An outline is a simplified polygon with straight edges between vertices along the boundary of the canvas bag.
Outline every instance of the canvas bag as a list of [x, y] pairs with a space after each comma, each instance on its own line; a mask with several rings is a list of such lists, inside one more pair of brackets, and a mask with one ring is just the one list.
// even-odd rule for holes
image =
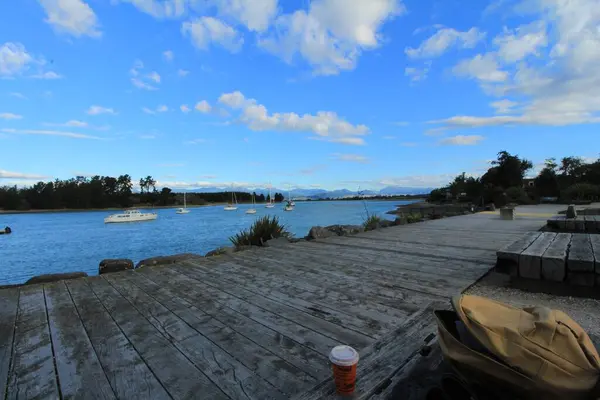
[[486, 351], [482, 352], [475, 351], [460, 341], [457, 334], [449, 326], [447, 312], [436, 312], [440, 337], [440, 344], [446, 357], [468, 371], [497, 379], [499, 384], [506, 383], [518, 390], [529, 393], [536, 393], [561, 398], [587, 398], [598, 383], [600, 376], [600, 358], [593, 344], [584, 330], [574, 321], [563, 312], [542, 307], [536, 307], [520, 309], [478, 296], [463, 295], [453, 298], [453, 306], [456, 312], [455, 317], [461, 321], [469, 334]]

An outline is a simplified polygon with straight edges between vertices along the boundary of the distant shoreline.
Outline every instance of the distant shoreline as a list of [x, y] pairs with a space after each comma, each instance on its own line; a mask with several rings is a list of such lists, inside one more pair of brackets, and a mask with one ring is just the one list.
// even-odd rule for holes
[[[167, 206], [134, 206], [127, 208], [120, 207], [102, 208], [74, 209], [42, 209], [20, 210], [0, 210], [0, 215], [21, 214], [56, 213], [67, 213], [90, 212], [113, 211], [120, 211], [128, 209], [153, 210], [154, 209], [174, 209], [181, 208], [181, 205], [171, 205]], [[415, 201], [426, 199], [425, 198], [410, 198], [404, 199], [400, 198], [380, 199], [372, 199], [368, 198], [360, 199], [339, 199], [317, 200], [293, 200], [299, 203], [303, 203], [333, 201], [387, 201], [391, 202], [396, 201]], [[225, 202], [213, 203], [202, 205], [187, 205], [189, 209], [216, 206], [223, 206], [229, 203]], [[237, 203], [241, 205], [252, 204], [244, 202], [245, 203]], [[257, 203], [257, 205], [265, 204], [267, 203]], [[275, 203], [276, 204], [283, 204], [285, 202]]]

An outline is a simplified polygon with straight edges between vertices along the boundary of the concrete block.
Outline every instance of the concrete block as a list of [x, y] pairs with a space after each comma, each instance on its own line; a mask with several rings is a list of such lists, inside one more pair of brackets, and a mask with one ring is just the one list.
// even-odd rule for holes
[[566, 217], [570, 219], [576, 218], [577, 216], [577, 212], [575, 206], [576, 205], [569, 205], [566, 212]]
[[595, 285], [595, 281], [597, 278], [597, 274], [592, 273], [569, 272], [567, 278], [570, 285], [577, 286], [583, 286], [592, 287]]
[[500, 208], [500, 213], [501, 219], [506, 220], [514, 220], [514, 208], [510, 207]]

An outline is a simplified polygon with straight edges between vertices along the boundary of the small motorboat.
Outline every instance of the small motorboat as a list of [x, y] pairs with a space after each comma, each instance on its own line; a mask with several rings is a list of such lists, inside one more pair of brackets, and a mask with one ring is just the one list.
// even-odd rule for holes
[[138, 222], [156, 220], [157, 218], [157, 213], [143, 213], [138, 210], [125, 210], [122, 214], [115, 214], [111, 215], [104, 219], [104, 223], [115, 223]]
[[8, 234], [12, 233], [12, 231], [10, 227], [6, 226], [5, 228], [1, 229], [0, 230], [0, 235], [3, 234]]

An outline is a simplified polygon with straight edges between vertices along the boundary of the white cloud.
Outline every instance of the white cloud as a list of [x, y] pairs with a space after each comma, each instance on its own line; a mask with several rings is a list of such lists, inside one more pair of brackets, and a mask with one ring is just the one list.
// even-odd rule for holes
[[157, 83], [159, 83], [161, 82], [161, 78], [159, 74], [156, 72], [154, 71], [146, 75], [147, 78]]
[[538, 49], [547, 46], [546, 25], [543, 21], [535, 21], [533, 23], [519, 27], [513, 31], [509, 30], [505, 28], [504, 34], [498, 36], [494, 39], [494, 43], [498, 48], [498, 55], [504, 62], [513, 63], [521, 60], [532, 54], [537, 55]]
[[12, 134], [29, 135], [57, 136], [81, 139], [102, 139], [100, 137], [77, 133], [60, 131], [48, 130], [19, 129], [11, 129], [5, 128], [0, 130], [0, 132]]
[[442, 139], [439, 143], [443, 145], [469, 146], [475, 145], [484, 140], [484, 136], [474, 135], [459, 135], [455, 136]]
[[212, 0], [218, 10], [219, 14], [236, 20], [247, 27], [250, 31], [263, 32], [267, 29], [277, 13], [278, 0]]
[[[428, 129], [423, 133], [427, 136], [438, 136], [443, 134], [449, 128], [442, 126], [444, 127], [439, 127]], [[434, 123], [436, 123], [436, 121], [431, 122]]]
[[202, 100], [195, 105], [195, 109], [200, 112], [203, 113], [209, 113], [212, 109], [211, 105], [205, 100]]
[[338, 116], [335, 112], [325, 111], [319, 111], [315, 115], [307, 114], [301, 115], [291, 112], [269, 114], [267, 108], [253, 99], [247, 99], [240, 91], [226, 93], [220, 96], [219, 102], [235, 110], [240, 110], [240, 115], [237, 121], [245, 125], [250, 129], [256, 131], [266, 131], [307, 132], [315, 135], [313, 139], [347, 144], [358, 145], [364, 144], [363, 136], [369, 134], [369, 128], [364, 125], [353, 125]]
[[103, 34], [99, 29], [99, 24], [96, 15], [89, 5], [81, 0], [38, 0], [46, 12], [47, 18], [44, 20], [53, 27], [58, 33], [65, 33], [77, 37], [86, 36], [95, 37], [99, 37]]
[[66, 127], [70, 127], [85, 128], [89, 126], [87, 122], [76, 120], [70, 120], [64, 123], [44, 123], [43, 125], [49, 126]]
[[514, 107], [516, 107], [519, 103], [506, 99], [502, 99], [504, 100], [495, 101], [491, 103], [490, 104], [491, 107], [495, 109], [495, 113], [500, 114], [505, 114], [510, 113], [512, 112]]
[[526, 14], [533, 22], [502, 33], [494, 42], [498, 50], [485, 55], [497, 63], [505, 63], [504, 70], [495, 82], [480, 82], [485, 94], [496, 97], [510, 96], [519, 99], [519, 109], [502, 116], [459, 116], [447, 119], [451, 126], [474, 127], [510, 125], [537, 125], [560, 126], [600, 122], [600, 68], [600, 11], [597, 0], [530, 0], [519, 3], [519, 14]]
[[351, 154], [344, 154], [336, 153], [332, 155], [333, 158], [339, 161], [353, 162], [358, 163], [368, 163], [369, 159], [366, 157], [361, 155]]
[[36, 174], [30, 174], [26, 173], [14, 172], [9, 171], [0, 169], [0, 179], [11, 179], [34, 180], [44, 180], [49, 178], [49, 176]]
[[116, 115], [116, 113], [113, 108], [108, 108], [96, 105], [92, 105], [87, 111], [87, 115], [98, 115], [103, 114]]
[[197, 144], [206, 143], [206, 139], [198, 138], [199, 139], [195, 139], [184, 142], [184, 144], [188, 144], [193, 145]]
[[152, 91], [156, 90], [158, 88], [147, 82], [147, 79], [156, 83], [160, 83], [161, 79], [160, 75], [156, 72], [152, 72], [142, 76], [140, 71], [144, 69], [144, 64], [139, 60], [135, 60], [134, 65], [129, 72], [131, 79], [132, 84], [137, 88]]
[[185, 113], [187, 113], [191, 111], [191, 109], [185, 104], [184, 104], [180, 106], [180, 110]]
[[211, 44], [219, 45], [232, 52], [236, 52], [240, 50], [244, 42], [244, 40], [240, 33], [234, 28], [218, 19], [211, 17], [202, 17], [183, 23], [181, 29], [182, 34], [187, 37], [189, 36], [194, 46], [202, 50], [207, 50]]
[[169, 110], [169, 108], [165, 105], [161, 105], [159, 106], [158, 106], [156, 110], [158, 113], [162, 113], [170, 111]]
[[167, 18], [177, 18], [183, 16], [187, 11], [188, 0], [119, 0], [122, 2], [131, 4], [141, 11], [158, 19]]
[[259, 39], [259, 46], [290, 63], [297, 57], [304, 59], [310, 66], [316, 75], [335, 75], [341, 71], [354, 69], [361, 52], [371, 50], [380, 46], [383, 40], [380, 32], [385, 22], [406, 11], [400, 0], [353, 0], [350, 7], [347, 0], [315, 0], [310, 3], [308, 10], [298, 10], [292, 13], [279, 16], [275, 21], [275, 32]]
[[144, 113], [151, 114], [156, 114], [156, 112], [155, 111], [150, 109], [146, 107], [143, 107], [142, 110]]
[[486, 37], [486, 33], [480, 32], [477, 28], [473, 27], [469, 31], [461, 32], [451, 28], [441, 28], [436, 33], [426, 40], [422, 42], [418, 48], [406, 48], [405, 52], [408, 57], [412, 59], [425, 58], [432, 58], [440, 56], [449, 49], [454, 46], [465, 49], [472, 48]]
[[173, 51], [169, 50], [162, 52], [163, 57], [167, 62], [171, 62], [174, 58], [174, 54]]
[[184, 77], [188, 75], [189, 73], [189, 71], [188, 70], [180, 69], [179, 68], [178, 72], [177, 72], [180, 77]]
[[30, 76], [35, 79], [45, 79], [50, 80], [61, 79], [64, 77], [63, 76], [53, 71], [46, 71], [48, 72], [44, 72]]
[[157, 88], [137, 78], [131, 78], [131, 81], [134, 86], [140, 89], [142, 89], [152, 91], [157, 90]]
[[20, 115], [12, 113], [0, 113], [0, 119], [9, 120], [14, 120], [21, 119], [24, 118]]
[[19, 43], [6, 42], [0, 48], [0, 76], [11, 76], [19, 74], [28, 68], [29, 64], [35, 62], [35, 59], [28, 53], [23, 45]]
[[29, 99], [26, 96], [21, 93], [17, 92], [12, 92], [11, 91], [10, 96], [24, 100]]
[[371, 182], [376, 186], [395, 186], [423, 188], [439, 187], [447, 184], [455, 178], [456, 174], [441, 174], [437, 175], [419, 175], [409, 176], [391, 177], [385, 178], [375, 182]]
[[426, 79], [428, 75], [430, 68], [431, 63], [426, 63], [424, 67], [420, 68], [414, 67], [406, 67], [405, 70], [405, 76], [409, 77], [412, 83], [413, 82], [418, 82]]
[[509, 76], [508, 73], [499, 69], [499, 65], [492, 53], [488, 53], [484, 55], [479, 54], [472, 58], [461, 61], [453, 69], [453, 71], [456, 75], [461, 76], [478, 79], [479, 81], [490, 82], [503, 82], [507, 80]]

